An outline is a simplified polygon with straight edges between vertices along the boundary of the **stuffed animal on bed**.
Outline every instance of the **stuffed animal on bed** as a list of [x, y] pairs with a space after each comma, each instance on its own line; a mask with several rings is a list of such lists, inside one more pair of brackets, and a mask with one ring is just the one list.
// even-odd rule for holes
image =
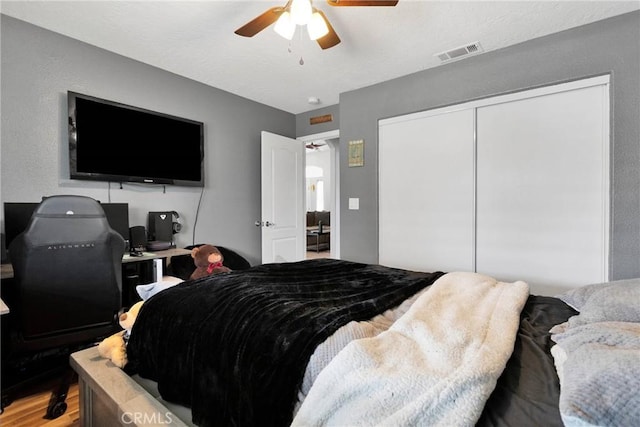
[[132, 306], [127, 312], [123, 313], [119, 316], [119, 324], [124, 330], [105, 338], [98, 346], [99, 354], [103, 357], [111, 360], [113, 364], [123, 369], [127, 362], [126, 345], [130, 335], [133, 326], [143, 303], [143, 301], [139, 301]]
[[192, 249], [191, 255], [194, 260], [196, 268], [191, 275], [190, 279], [196, 279], [213, 274], [226, 273], [231, 271], [229, 268], [223, 265], [223, 256], [216, 246], [206, 244]]

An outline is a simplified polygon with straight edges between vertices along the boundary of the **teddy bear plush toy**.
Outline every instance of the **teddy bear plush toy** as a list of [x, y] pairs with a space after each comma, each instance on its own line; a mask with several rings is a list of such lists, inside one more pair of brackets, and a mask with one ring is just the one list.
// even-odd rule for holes
[[127, 312], [123, 313], [119, 316], [119, 324], [124, 330], [114, 334], [104, 339], [98, 346], [99, 354], [103, 357], [111, 360], [113, 364], [123, 369], [127, 363], [126, 344], [133, 326], [143, 303], [143, 301], [139, 301], [132, 306]]
[[191, 255], [194, 260], [196, 268], [191, 275], [190, 279], [196, 279], [214, 274], [230, 272], [231, 270], [227, 267], [223, 265], [223, 256], [219, 250], [214, 246], [206, 244], [192, 249]]

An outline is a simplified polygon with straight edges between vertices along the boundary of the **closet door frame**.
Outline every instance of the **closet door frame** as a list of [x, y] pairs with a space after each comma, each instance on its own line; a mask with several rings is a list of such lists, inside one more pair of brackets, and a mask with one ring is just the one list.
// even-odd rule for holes
[[[601, 281], [608, 281], [610, 273], [609, 269], [610, 247], [610, 230], [611, 226], [610, 215], [610, 150], [611, 140], [610, 117], [610, 75], [606, 74], [593, 77], [579, 79], [526, 89], [466, 102], [419, 112], [379, 120], [379, 146], [382, 142], [380, 136], [382, 127], [409, 120], [418, 120], [422, 118], [461, 110], [474, 109], [474, 117], [478, 108], [558, 93], [596, 86], [603, 86], [603, 114], [602, 175], [604, 194], [602, 195], [603, 201], [603, 215], [602, 234], [603, 248], [602, 259], [604, 276]], [[473, 184], [474, 188], [473, 213], [473, 271], [476, 271], [476, 228], [477, 186], [476, 179], [477, 157], [477, 124], [474, 120], [474, 130], [472, 134], [474, 159]], [[385, 179], [384, 173], [381, 169], [384, 161], [379, 154], [379, 180]], [[384, 194], [381, 194], [381, 186], [379, 182], [379, 189], [378, 200], [384, 202]], [[379, 218], [379, 233], [385, 226]], [[379, 253], [384, 252], [384, 248], [379, 249]]]

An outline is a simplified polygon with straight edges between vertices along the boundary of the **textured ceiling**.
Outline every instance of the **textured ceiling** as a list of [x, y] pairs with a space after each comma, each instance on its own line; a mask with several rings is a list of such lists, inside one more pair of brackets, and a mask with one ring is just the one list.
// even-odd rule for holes
[[[323, 10], [342, 40], [336, 47], [322, 51], [299, 27], [291, 42], [280, 37], [269, 27], [251, 39], [234, 35], [235, 30], [270, 7], [284, 5], [285, 1], [240, 1], [1, 1], [2, 13], [111, 51], [262, 103], [296, 114], [339, 102], [339, 94], [442, 64], [435, 54], [474, 42], [480, 42], [485, 52], [495, 50], [531, 39], [639, 9], [640, 1], [447, 1], [401, 0], [396, 7], [332, 7], [322, 0], [314, 0], [314, 6]], [[319, 97], [320, 104], [308, 104], [308, 97]]]

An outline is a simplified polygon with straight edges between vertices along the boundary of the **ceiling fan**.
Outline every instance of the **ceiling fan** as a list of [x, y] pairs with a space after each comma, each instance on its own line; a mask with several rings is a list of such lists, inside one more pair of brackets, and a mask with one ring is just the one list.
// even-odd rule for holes
[[317, 150], [325, 146], [325, 143], [321, 143], [311, 142], [307, 144], [306, 143], [305, 147], [310, 150]]
[[[235, 34], [246, 37], [252, 37], [275, 22], [275, 31], [286, 39], [291, 40], [297, 25], [306, 25], [311, 39], [316, 41], [322, 49], [328, 49], [340, 43], [340, 39], [323, 12], [312, 5], [313, 0], [288, 0], [285, 6], [271, 8], [236, 30]], [[395, 6], [399, 0], [326, 0], [329, 5], [334, 6]]]

